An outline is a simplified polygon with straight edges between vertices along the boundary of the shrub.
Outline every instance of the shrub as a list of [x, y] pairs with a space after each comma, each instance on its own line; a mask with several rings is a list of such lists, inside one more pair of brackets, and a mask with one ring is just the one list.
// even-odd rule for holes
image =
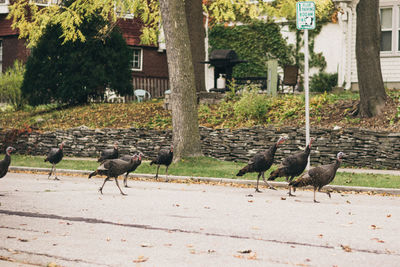
[[338, 74], [336, 73], [333, 74], [322, 72], [321, 73], [315, 74], [312, 76], [310, 84], [310, 91], [317, 92], [329, 92], [333, 90], [331, 89], [337, 85], [338, 78]]
[[85, 19], [79, 27], [86, 38], [86, 42], [76, 41], [70, 41], [63, 43], [61, 25], [49, 25], [43, 35], [32, 51], [26, 65], [26, 70], [22, 87], [22, 92], [32, 106], [51, 103], [81, 104], [87, 102], [89, 98], [102, 97], [107, 87], [121, 95], [133, 94], [131, 66], [131, 52], [117, 27], [104, 38], [99, 38], [97, 29], [107, 23], [99, 15], [94, 15]]
[[239, 101], [234, 104], [234, 112], [237, 117], [241, 120], [245, 120], [249, 119], [254, 120], [258, 122], [264, 122], [268, 111], [270, 107], [270, 97], [264, 94], [258, 94], [259, 88], [256, 86], [250, 86], [243, 91], [243, 94]]
[[14, 63], [13, 67], [8, 68], [0, 77], [0, 95], [4, 97], [13, 107], [15, 110], [19, 110], [23, 108], [25, 102], [21, 92], [21, 87], [23, 82], [23, 78], [25, 70], [23, 63], [17, 60]]

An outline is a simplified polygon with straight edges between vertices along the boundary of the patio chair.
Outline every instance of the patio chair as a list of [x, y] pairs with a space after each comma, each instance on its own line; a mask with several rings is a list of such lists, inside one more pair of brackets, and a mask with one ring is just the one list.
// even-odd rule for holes
[[150, 99], [151, 98], [151, 94], [147, 91], [142, 89], [136, 89], [134, 92], [134, 94], [138, 102], [141, 102], [146, 99]]

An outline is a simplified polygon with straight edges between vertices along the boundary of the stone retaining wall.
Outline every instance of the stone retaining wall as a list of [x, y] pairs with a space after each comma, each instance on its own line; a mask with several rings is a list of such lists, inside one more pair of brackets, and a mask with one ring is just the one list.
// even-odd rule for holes
[[[121, 154], [132, 153], [136, 151], [142, 151], [147, 159], [153, 158], [161, 147], [167, 147], [171, 144], [172, 134], [169, 130], [163, 131], [136, 129], [99, 129], [93, 130], [84, 126], [76, 128], [43, 133], [33, 132], [18, 133], [12, 137], [0, 128], [0, 147], [4, 151], [6, 145], [13, 145], [20, 154], [41, 155], [46, 155], [50, 147], [54, 147], [62, 141], [66, 142], [64, 150], [67, 156], [84, 157], [98, 157], [100, 151], [106, 147], [111, 148], [114, 142], [118, 142]], [[340, 150], [348, 154], [344, 161], [347, 166], [392, 169], [400, 169], [400, 133], [393, 133], [377, 132], [368, 130], [350, 129], [333, 130], [329, 129], [311, 129], [311, 136], [317, 139], [313, 144], [311, 156], [311, 165], [330, 163]], [[208, 156], [224, 160], [235, 161], [246, 161], [257, 152], [267, 148], [281, 136], [286, 135], [289, 139], [278, 150], [276, 156], [277, 162], [288, 155], [304, 148], [305, 133], [304, 128], [268, 128], [258, 127], [234, 130], [226, 129], [210, 129], [201, 127], [200, 131], [203, 153]]]

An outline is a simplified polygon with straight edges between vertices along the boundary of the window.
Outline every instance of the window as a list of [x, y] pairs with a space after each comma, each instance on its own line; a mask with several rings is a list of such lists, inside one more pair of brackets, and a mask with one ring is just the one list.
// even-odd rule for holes
[[381, 28], [381, 51], [392, 51], [392, 43], [393, 25], [392, 20], [393, 22], [392, 15], [393, 11], [392, 8], [383, 8], [380, 10]]
[[48, 6], [52, 4], [59, 5], [61, 2], [61, 0], [30, 0], [30, 2], [35, 4], [39, 6]]
[[137, 71], [141, 71], [142, 69], [142, 49], [136, 48], [132, 48], [132, 70]]
[[388, 6], [382, 6], [380, 9], [381, 34], [381, 43], [380, 41], [382, 55], [399, 55], [400, 51], [400, 5], [392, 5]]

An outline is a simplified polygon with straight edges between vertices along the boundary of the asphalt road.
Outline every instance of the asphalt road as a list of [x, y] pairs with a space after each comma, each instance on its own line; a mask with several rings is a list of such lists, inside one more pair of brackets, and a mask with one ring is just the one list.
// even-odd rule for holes
[[97, 191], [104, 179], [88, 179], [84, 177], [58, 176], [62, 181], [48, 180], [46, 175], [9, 173], [0, 182], [0, 266], [20, 266], [57, 264], [64, 266], [399, 266], [400, 256], [399, 220], [400, 216], [400, 197], [389, 196], [333, 193], [330, 200], [326, 194], [318, 193], [317, 198], [321, 203], [313, 203], [312, 191], [297, 191], [297, 197], [286, 197], [286, 190], [275, 191], [264, 189], [264, 193], [254, 193], [254, 189], [225, 186], [134, 181], [127, 181], [131, 187], [122, 189], [129, 195], [121, 196], [113, 181], [106, 183], [103, 196]]

